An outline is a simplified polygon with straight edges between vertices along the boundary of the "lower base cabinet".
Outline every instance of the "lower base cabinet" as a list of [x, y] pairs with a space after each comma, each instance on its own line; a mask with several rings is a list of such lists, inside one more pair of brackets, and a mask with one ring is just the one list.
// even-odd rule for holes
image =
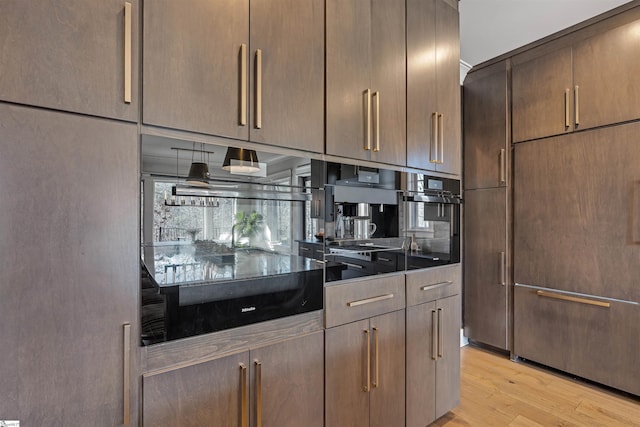
[[405, 310], [393, 312], [327, 329], [326, 333], [326, 361], [325, 376], [326, 414], [326, 427], [373, 427], [405, 426], [405, 401], [404, 397], [405, 359]]
[[514, 355], [530, 360], [640, 396], [640, 345], [638, 341], [640, 334], [640, 305], [634, 303], [610, 300], [535, 287], [516, 285], [514, 295]]
[[208, 361], [175, 369], [146, 374], [143, 378], [143, 426], [178, 426], [182, 427], [223, 426], [232, 427], [254, 425], [266, 427], [296, 427], [301, 426], [322, 427], [324, 406], [323, 389], [324, 360], [323, 351], [323, 332], [312, 334]]

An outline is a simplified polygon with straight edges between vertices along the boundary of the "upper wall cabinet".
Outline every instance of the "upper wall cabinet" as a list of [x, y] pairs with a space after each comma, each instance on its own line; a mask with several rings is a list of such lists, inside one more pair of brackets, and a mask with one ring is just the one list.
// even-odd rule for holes
[[461, 139], [459, 61], [459, 16], [456, 3], [445, 0], [407, 0], [407, 166], [455, 174], [461, 174]]
[[188, 0], [182, 1], [158, 0], [144, 4], [144, 25], [143, 122], [149, 124], [317, 152], [323, 152], [324, 107], [323, 102], [324, 67], [323, 0]]
[[512, 75], [513, 105], [513, 141], [517, 142], [632, 120], [640, 118], [640, 87], [637, 83], [640, 72], [640, 57], [637, 53], [640, 40], [640, 21], [635, 20], [534, 59], [526, 59], [526, 54], [515, 58]]
[[137, 121], [138, 103], [137, 99], [138, 51], [138, 0], [71, 1], [41, 2], [14, 0], [3, 0], [0, 4], [0, 56], [2, 64], [0, 71], [0, 100], [92, 115], [133, 121]]
[[326, 153], [350, 158], [402, 165], [406, 165], [406, 82], [405, 47], [405, 2], [398, 0], [326, 0], [326, 86]]

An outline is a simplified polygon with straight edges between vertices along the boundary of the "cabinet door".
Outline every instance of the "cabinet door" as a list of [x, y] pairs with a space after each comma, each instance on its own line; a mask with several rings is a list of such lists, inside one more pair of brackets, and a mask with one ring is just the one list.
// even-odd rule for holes
[[371, 358], [372, 362], [371, 370], [372, 386], [370, 397], [370, 427], [405, 426], [405, 311], [401, 310], [372, 318], [370, 322], [372, 338]]
[[640, 132], [640, 123], [634, 123], [586, 131], [516, 146], [514, 154], [514, 282], [636, 302], [640, 302], [640, 289], [637, 285], [640, 269], [640, 149], [637, 136]]
[[356, 427], [369, 427], [369, 391], [365, 391], [370, 385], [370, 366], [371, 360], [369, 354], [371, 346], [369, 320], [365, 320], [327, 329], [325, 333], [325, 425], [329, 427], [351, 426]]
[[442, 299], [437, 301], [438, 321], [438, 358], [436, 370], [436, 410], [435, 415], [438, 419], [459, 404], [460, 398], [460, 334], [461, 302], [460, 295]]
[[516, 59], [512, 68], [512, 112], [513, 142], [517, 142], [570, 132], [573, 126], [572, 91], [572, 68], [571, 48], [567, 47], [520, 64]]
[[576, 128], [583, 129], [636, 119], [640, 118], [640, 85], [638, 85], [638, 76], [640, 72], [640, 58], [638, 54], [638, 28], [639, 22], [635, 21], [583, 41], [574, 46], [573, 55], [573, 68], [574, 90], [578, 89], [576, 119]]
[[[286, 341], [251, 351], [252, 386], [251, 425], [260, 425], [266, 427], [296, 427], [300, 426], [323, 427], [324, 397], [324, 341], [323, 332]], [[262, 418], [258, 423], [258, 412]]]
[[406, 308], [406, 427], [424, 427], [435, 420], [436, 402], [436, 376], [437, 342], [433, 342], [437, 335], [437, 311], [435, 301]]
[[407, 0], [407, 128], [407, 165], [413, 167], [435, 171], [434, 143], [432, 115], [437, 111], [436, 96], [436, 34], [435, 30], [436, 10], [436, 0]]
[[440, 138], [440, 162], [436, 166], [436, 171], [461, 175], [461, 139], [460, 70], [459, 15], [458, 10], [443, 0], [436, 0], [436, 66], [437, 84], [436, 88], [437, 110], [441, 115], [439, 126], [443, 127]]
[[[324, 2], [320, 0], [251, 0], [250, 26], [251, 70], [251, 101], [250, 140], [257, 142], [322, 153], [324, 149]], [[258, 49], [261, 56], [261, 67], [257, 62]], [[256, 83], [259, 75], [261, 86]]]
[[156, 374], [143, 376], [143, 427], [162, 426], [183, 426], [187, 427], [216, 426], [234, 427], [247, 424], [248, 417], [249, 379], [249, 356], [248, 351], [218, 359]]
[[465, 192], [464, 256], [465, 262], [464, 302], [465, 306], [464, 317], [465, 337], [503, 349], [508, 349], [507, 327], [508, 321], [508, 279], [507, 222], [507, 189], [502, 188], [470, 190]]
[[367, 95], [367, 89], [371, 90], [372, 48], [371, 42], [372, 24], [371, 20], [372, 6], [370, 0], [326, 0], [326, 153], [364, 160], [369, 159], [370, 151], [365, 148], [371, 144], [370, 123], [371, 117]]
[[[0, 253], [0, 344], [4, 352], [0, 368], [0, 414], [6, 419], [20, 420], [24, 425], [110, 426], [123, 424], [125, 412], [137, 424], [137, 402], [135, 352], [139, 330], [137, 315], [139, 281], [137, 223], [139, 188], [137, 130], [136, 125], [45, 110], [0, 104], [2, 154], [0, 158], [0, 195], [2, 202]], [[131, 340], [126, 341], [125, 323], [130, 323]], [[129, 388], [125, 388], [124, 375], [130, 369]], [[125, 366], [128, 357], [133, 362]]]
[[181, 1], [156, 0], [144, 3], [143, 102], [143, 123], [248, 140], [248, 116], [249, 0], [187, 0]]
[[510, 112], [508, 87], [507, 66], [506, 62], [500, 62], [486, 70], [482, 70], [468, 74], [464, 84], [464, 190], [505, 186], [509, 183], [508, 162], [510, 144], [507, 132]]
[[[111, 118], [137, 121], [138, 103], [137, 99], [138, 47], [138, 0], [71, 1], [39, 2], [16, 0], [0, 1], [0, 55], [3, 59], [0, 83], [0, 100]], [[125, 101], [125, 82], [130, 83], [131, 102]], [[126, 51], [125, 32], [130, 39], [130, 53]], [[125, 68], [125, 58], [131, 58], [131, 71]], [[125, 6], [127, 2], [131, 7], [125, 19]], [[130, 31], [125, 25], [125, 21], [131, 23]]]

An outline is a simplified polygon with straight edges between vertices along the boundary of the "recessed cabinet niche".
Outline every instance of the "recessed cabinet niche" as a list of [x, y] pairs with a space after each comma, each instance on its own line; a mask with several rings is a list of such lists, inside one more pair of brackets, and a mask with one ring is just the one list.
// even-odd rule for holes
[[143, 123], [317, 152], [323, 152], [324, 120], [324, 9], [322, 0], [189, 0], [181, 1], [158, 0], [145, 3], [144, 24]]

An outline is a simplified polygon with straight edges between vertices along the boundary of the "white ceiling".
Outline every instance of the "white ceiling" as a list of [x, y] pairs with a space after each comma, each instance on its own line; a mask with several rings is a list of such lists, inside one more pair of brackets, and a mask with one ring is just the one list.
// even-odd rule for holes
[[628, 2], [628, 0], [460, 0], [461, 61], [473, 66], [578, 23]]

